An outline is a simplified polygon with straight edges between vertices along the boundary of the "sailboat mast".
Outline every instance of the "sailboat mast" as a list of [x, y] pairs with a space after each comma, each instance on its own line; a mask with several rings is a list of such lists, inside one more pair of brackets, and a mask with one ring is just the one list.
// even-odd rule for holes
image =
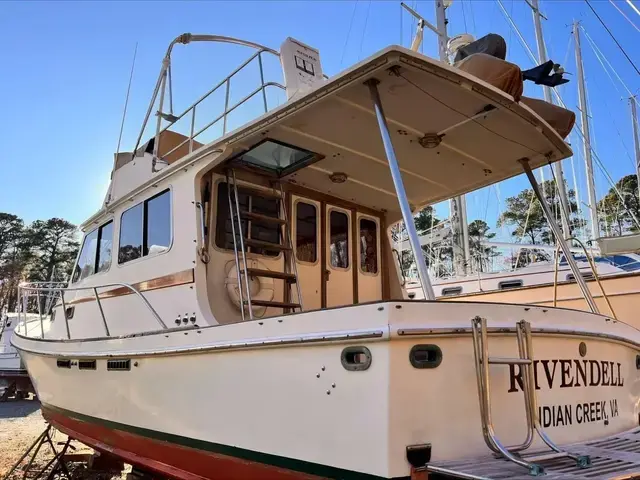
[[599, 238], [599, 228], [597, 212], [597, 205], [593, 166], [589, 124], [587, 107], [583, 65], [578, 21], [574, 21], [573, 27], [573, 31], [575, 42], [575, 51], [577, 71], [579, 100], [579, 107], [581, 115], [581, 127], [583, 134], [583, 143], [589, 205], [589, 215], [591, 226], [591, 235], [593, 239]]
[[[464, 196], [458, 196], [450, 199], [450, 218], [452, 231], [453, 245], [453, 257], [455, 272], [459, 275], [463, 275], [467, 273], [467, 269], [470, 264], [470, 255], [468, 231], [468, 225], [466, 211], [466, 202]], [[441, 61], [448, 63], [448, 56], [447, 49], [448, 35], [447, 31], [446, 6], [444, 0], [435, 0], [436, 12], [436, 24], [437, 32], [439, 57]]]
[[638, 125], [636, 105], [636, 101], [635, 96], [631, 96], [629, 99], [631, 109], [634, 141], [636, 170], [638, 180], [639, 198], [640, 196], [640, 140], [638, 136]]
[[[569, 237], [571, 233], [569, 225], [570, 211], [568, 199], [565, 184], [562, 162], [555, 162], [554, 166], [555, 176], [560, 199], [562, 228], [565, 237]], [[538, 54], [538, 59], [541, 64], [548, 61], [542, 29], [541, 20], [542, 16], [539, 9], [539, 0], [531, 0], [531, 5], [534, 21]], [[551, 89], [548, 85], [543, 87], [545, 101], [554, 104]]]

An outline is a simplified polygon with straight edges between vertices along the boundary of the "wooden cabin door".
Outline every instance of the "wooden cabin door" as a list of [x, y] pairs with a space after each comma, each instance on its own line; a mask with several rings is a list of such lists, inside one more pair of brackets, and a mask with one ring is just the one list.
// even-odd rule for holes
[[352, 211], [326, 203], [325, 208], [325, 252], [324, 279], [326, 283], [326, 308], [354, 304], [354, 280], [353, 269], [355, 268], [353, 254], [354, 233], [352, 227]]

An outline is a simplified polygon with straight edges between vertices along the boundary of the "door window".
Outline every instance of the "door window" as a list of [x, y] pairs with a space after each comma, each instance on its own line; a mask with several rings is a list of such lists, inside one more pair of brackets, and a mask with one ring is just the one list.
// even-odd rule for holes
[[347, 214], [343, 212], [332, 210], [330, 213], [330, 226], [329, 230], [330, 236], [330, 263], [333, 268], [349, 268], [349, 250], [348, 246], [349, 224], [349, 218]]

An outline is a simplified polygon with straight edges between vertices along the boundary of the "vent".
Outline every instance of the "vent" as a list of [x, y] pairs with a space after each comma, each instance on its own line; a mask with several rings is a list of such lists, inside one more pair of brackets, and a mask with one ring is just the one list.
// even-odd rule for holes
[[498, 286], [500, 290], [522, 287], [524, 282], [520, 279], [516, 279], [518, 280], [514, 280], [504, 281], [500, 282]]
[[131, 360], [128, 359], [124, 360], [108, 360], [107, 363], [107, 370], [110, 371], [128, 371], [131, 369], [130, 366], [130, 361]]
[[66, 359], [58, 359], [57, 362], [57, 367], [60, 368], [65, 368], [70, 369], [71, 367], [71, 360]]
[[458, 295], [462, 293], [462, 286], [456, 286], [458, 287], [453, 287], [443, 288], [441, 294], [443, 296], [449, 296]]
[[416, 345], [412, 347], [409, 355], [409, 359], [412, 366], [419, 369], [434, 368], [438, 367], [442, 361], [442, 350], [436, 345], [424, 344], [426, 345]]
[[[593, 279], [594, 277], [593, 273], [591, 272], [582, 272], [581, 275], [584, 279]], [[566, 278], [567, 281], [575, 281], [575, 275], [573, 274], [568, 274]]]
[[78, 368], [81, 370], [96, 370], [96, 360], [82, 360], [78, 362]]

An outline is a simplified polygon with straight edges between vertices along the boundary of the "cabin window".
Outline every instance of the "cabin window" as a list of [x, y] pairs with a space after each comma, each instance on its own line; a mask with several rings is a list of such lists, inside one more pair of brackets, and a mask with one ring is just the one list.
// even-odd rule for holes
[[362, 272], [365, 273], [376, 274], [378, 271], [378, 253], [377, 230], [377, 225], [375, 221], [367, 218], [361, 218], [359, 227], [360, 229], [360, 264]]
[[[234, 244], [229, 206], [229, 197], [226, 183], [219, 183], [218, 188], [215, 243], [220, 248], [234, 250]], [[252, 195], [238, 186], [238, 195], [241, 217], [243, 212], [248, 212], [270, 217], [279, 218], [280, 203], [278, 199], [269, 197], [266, 191], [264, 197], [257, 194], [252, 189]], [[274, 244], [280, 244], [280, 227], [276, 222], [262, 221], [254, 217], [250, 219], [245, 216], [241, 221], [242, 231], [246, 238], [263, 241]], [[279, 252], [275, 250], [270, 250], [263, 248], [247, 246], [247, 251], [265, 256], [278, 256]], [[239, 234], [237, 221], [234, 225], [236, 232], [236, 242], [239, 248]]]
[[339, 211], [331, 210], [330, 215], [330, 263], [333, 268], [349, 268], [349, 263], [348, 233], [349, 231], [349, 218], [347, 214]]
[[109, 221], [100, 227], [85, 235], [77, 264], [72, 277], [72, 283], [74, 283], [96, 273], [102, 272], [109, 269], [111, 262], [112, 241], [113, 233], [113, 221]]
[[[581, 275], [584, 279], [590, 279], [594, 278], [594, 276], [592, 272], [582, 272]], [[575, 281], [575, 276], [573, 273], [569, 273], [568, 275], [567, 273], [566, 280], [569, 281]]]
[[506, 289], [522, 287], [524, 282], [520, 279], [516, 279], [518, 280], [511, 280], [499, 282], [498, 287], [501, 291]]
[[118, 263], [122, 264], [138, 258], [163, 252], [169, 249], [171, 241], [171, 218], [170, 191], [167, 190], [125, 211], [121, 218]]
[[304, 262], [315, 263], [317, 259], [317, 210], [315, 205], [300, 201], [296, 203], [296, 257], [298, 261]]
[[73, 278], [72, 280], [74, 283], [87, 277], [95, 273], [95, 261], [97, 244], [98, 230], [97, 228], [85, 236], [76, 267], [74, 271]]
[[113, 221], [111, 221], [99, 228], [98, 233], [98, 245], [96, 263], [96, 272], [101, 272], [106, 271], [110, 268], [112, 256], [113, 232]]
[[443, 296], [452, 296], [457, 295], [462, 293], [462, 286], [457, 286], [455, 287], [451, 287], [443, 288], [441, 292], [442, 297]]

